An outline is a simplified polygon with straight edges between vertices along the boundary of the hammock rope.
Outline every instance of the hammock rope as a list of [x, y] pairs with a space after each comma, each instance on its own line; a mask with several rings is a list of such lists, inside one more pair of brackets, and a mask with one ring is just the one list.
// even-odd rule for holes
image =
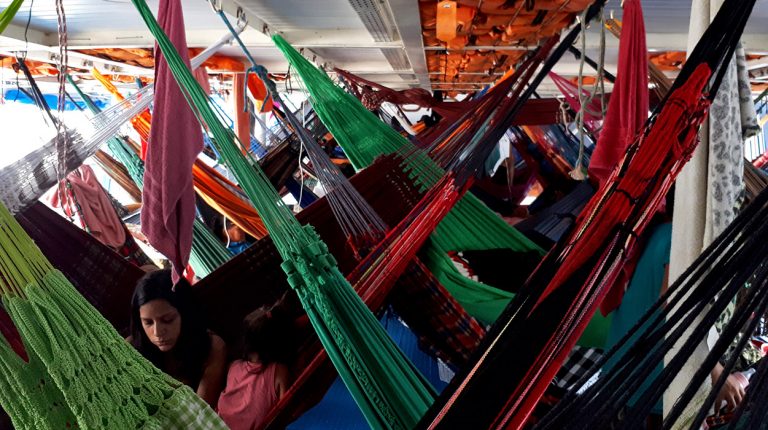
[[[331, 160], [315, 139], [290, 109], [286, 109], [282, 115], [306, 149], [315, 171], [326, 192], [326, 198], [358, 262], [377, 244], [385, 237], [389, 227]], [[483, 328], [462, 309], [418, 259], [414, 258], [406, 269], [410, 276], [401, 280], [401, 289], [410, 291], [416, 289], [439, 292], [443, 317], [447, 319], [453, 317], [459, 320], [458, 328], [445, 337], [447, 348], [437, 350], [438, 355], [449, 364], [459, 367], [465, 363], [477, 343], [484, 334]], [[372, 285], [360, 281], [371, 269], [367, 259], [358, 264], [364, 269], [356, 269], [347, 278], [370, 308], [375, 309], [380, 307], [398, 276], [391, 276], [393, 282], [383, 285]], [[264, 67], [253, 63], [252, 68], [266, 85], [277, 103], [286, 106]], [[423, 318], [437, 318], [433, 315], [426, 313]], [[415, 321], [406, 321], [410, 324], [420, 324]], [[226, 23], [227, 17], [222, 16]], [[462, 342], [459, 338], [468, 340]]]
[[[519, 97], [528, 79], [536, 69], [536, 63], [541, 61], [557, 40], [553, 38], [519, 68], [517, 73], [498, 86], [499, 90], [492, 94], [488, 93], [479, 106], [478, 112], [491, 110], [483, 121], [465, 119], [443, 144], [459, 151], [444, 163], [451, 169], [431, 188], [405, 218], [387, 234], [386, 238], [366, 257], [366, 261], [361, 266], [366, 269], [360, 280], [373, 289], [388, 282], [393, 282], [404, 270], [409, 259], [413, 257], [429, 235], [453, 207], [469, 186], [493, 146], [487, 143], [498, 141], [499, 131], [503, 133], [509, 122], [498, 117], [511, 118], [525, 101]], [[408, 159], [422, 156], [421, 150], [416, 149], [413, 154], [404, 154], [406, 165]], [[480, 142], [485, 142], [485, 148], [481, 146]]]
[[[32, 204], [49, 189], [57, 183], [56, 165], [59, 161], [56, 149], [56, 137], [36, 150], [31, 152], [19, 160], [0, 169], [0, 199], [13, 214], [20, 211]], [[88, 157], [92, 156], [105, 141], [115, 135], [124, 123], [146, 108], [151, 101], [152, 88], [147, 86], [130, 97], [106, 109], [100, 114], [93, 117], [81, 130], [66, 130], [65, 143], [67, 147], [66, 156], [66, 173], [80, 166]]]
[[[688, 359], [693, 348], [706, 337], [712, 323], [735, 295], [747, 285], [747, 294], [740, 307], [675, 406], [665, 418], [665, 428], [669, 428], [680, 420], [685, 406], [690, 403], [699, 387], [708, 377], [711, 369], [740, 332], [752, 333], [760, 318], [749, 318], [753, 313], [761, 315], [768, 305], [768, 290], [764, 289], [768, 275], [765, 263], [767, 229], [762, 221], [768, 209], [768, 192], [763, 191], [686, 271], [618, 344], [601, 359], [585, 377], [589, 377], [610, 362], [614, 362], [602, 374], [597, 383], [578, 396], [568, 395], [540, 424], [539, 429], [566, 428], [593, 428], [637, 422], [650, 413], [652, 405], [661, 398], [664, 389]], [[652, 370], [674, 346], [676, 340], [703, 310], [704, 315], [685, 344], [674, 352], [674, 357], [661, 375], [657, 376], [644, 391], [635, 405], [629, 405], [628, 400], [650, 376]], [[698, 429], [739, 355], [735, 353], [725, 365], [721, 378], [713, 386], [704, 404], [690, 425]], [[744, 412], [753, 401], [763, 404], [755, 394], [751, 385], [740, 409]], [[750, 336], [740, 336], [736, 351], [743, 349]], [[618, 411], [628, 407], [627, 414], [623, 416]], [[732, 422], [738, 422], [738, 415]]]
[[200, 121], [208, 126], [221, 156], [238, 178], [240, 185], [257, 208], [274, 242], [284, 261], [282, 265], [291, 286], [298, 294], [316, 331], [338, 371], [372, 428], [412, 428], [434, 399], [434, 392], [388, 337], [376, 318], [367, 308], [341, 274], [327, 248], [311, 227], [302, 227], [271, 185], [265, 174], [238, 149], [237, 140], [232, 131], [224, 126], [209, 104], [209, 99], [182, 61], [143, 0], [131, 0], [156, 40], [188, 102], [194, 107]]
[[[313, 106], [317, 114], [342, 147], [355, 168], [359, 170], [369, 165], [377, 156], [397, 152], [412, 153], [415, 148], [408, 140], [385, 124], [363, 107], [358, 100], [337, 86], [322, 72], [305, 59], [294, 49], [278, 36], [274, 36], [273, 40], [294, 69], [298, 72], [310, 93]], [[435, 238], [446, 250], [461, 250], [491, 248], [506, 248], [523, 251], [540, 249], [511, 228], [471, 196], [460, 203], [455, 214], [442, 224]], [[433, 184], [442, 176], [442, 170], [425, 155], [409, 160], [410, 165], [424, 189]]]
[[[72, 222], [79, 222], [82, 228], [89, 233], [93, 233], [90, 228], [93, 223], [100, 224], [98, 219], [87, 220], [87, 216], [95, 217], [107, 217], [99, 221], [105, 226], [110, 226], [105, 229], [111, 232], [104, 235], [105, 231], [101, 231], [97, 236], [102, 240], [110, 238], [106, 244], [132, 262], [138, 266], [150, 264], [150, 260], [138, 246], [122, 221], [114, 211], [110, 216], [110, 209], [117, 208], [111, 201], [105, 206], [100, 196], [105, 196], [106, 190], [99, 186], [97, 191], [87, 186], [78, 190], [82, 195], [77, 194], [72, 186], [70, 175], [74, 174], [74, 172], [58, 182], [56, 189], [54, 206], [61, 206], [66, 217]], [[30, 85], [30, 94], [39, 110], [44, 113], [51, 122], [49, 125], [57, 129], [61, 128], [59, 117], [53, 115], [23, 58], [17, 58], [19, 68], [24, 74]], [[100, 202], [95, 205], [101, 208], [110, 207], [105, 211], [99, 208], [95, 211], [89, 210], [86, 216], [81, 209], [90, 203], [84, 200], [88, 195]], [[61, 158], [66, 159], [66, 154], [60, 154]], [[84, 167], [80, 166], [75, 172]], [[119, 226], [114, 224], [119, 222]]]

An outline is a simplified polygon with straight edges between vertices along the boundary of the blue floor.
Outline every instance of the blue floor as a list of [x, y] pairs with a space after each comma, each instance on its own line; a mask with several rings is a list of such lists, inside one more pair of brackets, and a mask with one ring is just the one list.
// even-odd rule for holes
[[[369, 428], [363, 416], [343, 383], [338, 377], [326, 395], [320, 403], [287, 428], [291, 430], [318, 429], [356, 429], [365, 430]], [[402, 349], [404, 353], [439, 393], [448, 384], [440, 380], [438, 361], [420, 350], [416, 336], [391, 312], [387, 312], [382, 319], [382, 324], [395, 343]]]

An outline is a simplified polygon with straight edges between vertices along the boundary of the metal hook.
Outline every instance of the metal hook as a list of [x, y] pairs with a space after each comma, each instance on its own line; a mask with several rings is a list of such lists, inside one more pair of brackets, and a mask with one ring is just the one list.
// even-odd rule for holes
[[222, 5], [222, 0], [209, 0], [209, 2], [215, 13], [216, 12], [217, 13], [221, 12], [223, 6]]
[[[248, 19], [242, 7], [238, 6], [236, 14], [237, 21], [236, 22], [237, 29], [244, 30], [248, 23]], [[219, 1], [223, 1], [221, 0], [216, 0]]]

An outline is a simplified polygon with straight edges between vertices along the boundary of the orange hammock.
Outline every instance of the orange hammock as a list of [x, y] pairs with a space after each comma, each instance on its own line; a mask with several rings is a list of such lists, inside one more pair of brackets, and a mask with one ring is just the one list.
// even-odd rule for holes
[[[151, 122], [151, 114], [148, 108], [143, 112], [131, 119], [131, 124], [141, 137], [141, 152], [140, 156], [143, 161], [146, 155], [146, 145], [149, 138], [149, 133]], [[126, 99], [119, 91], [109, 78], [101, 74], [97, 69], [93, 68], [91, 71], [93, 77], [99, 81], [105, 88], [109, 92], [119, 101], [121, 102]]]
[[260, 239], [266, 235], [266, 230], [262, 221], [251, 204], [246, 200], [238, 196], [231, 190], [237, 187], [214, 169], [198, 160], [193, 166], [193, 185], [199, 196], [210, 206], [233, 222], [244, 231], [258, 239]]
[[[193, 184], [196, 191], [212, 208], [227, 218], [247, 233], [257, 239], [263, 238], [267, 232], [257, 212], [248, 201], [236, 193], [237, 186], [228, 180], [214, 169], [208, 166], [198, 159], [193, 166]], [[148, 109], [130, 121], [142, 139], [142, 143], [148, 141], [152, 117]], [[104, 85], [107, 90], [120, 100], [124, 98], [108, 78], [93, 69], [92, 73], [96, 79]]]

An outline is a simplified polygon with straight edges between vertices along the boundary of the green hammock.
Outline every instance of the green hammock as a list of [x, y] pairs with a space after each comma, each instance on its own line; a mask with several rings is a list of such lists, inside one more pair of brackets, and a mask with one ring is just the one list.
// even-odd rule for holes
[[0, 34], [2, 34], [7, 27], [15, 16], [24, 0], [13, 0], [0, 14]]
[[200, 219], [196, 217], [193, 223], [192, 249], [189, 260], [189, 264], [195, 272], [196, 277], [203, 278], [231, 259], [233, 255], [208, 228]]
[[[193, 226], [192, 246], [189, 263], [197, 276], [203, 278], [228, 261], [233, 256], [199, 219], [195, 218]], [[143, 188], [144, 163], [138, 155], [122, 137], [111, 137], [107, 142], [110, 153], [125, 166], [129, 174], [138, 187]], [[96, 106], [88, 95], [84, 93], [68, 74], [66, 79], [75, 89], [90, 111], [94, 114], [100, 113], [100, 109]]]
[[338, 269], [335, 261], [324, 244], [311, 226], [302, 227], [282, 201], [262, 170], [240, 151], [236, 136], [221, 120], [211, 106], [207, 97], [152, 14], [144, 0], [132, 0], [156, 40], [179, 86], [201, 122], [207, 125], [217, 149], [257, 209], [276, 247], [284, 261], [282, 267], [292, 288], [296, 291], [308, 315], [309, 319], [341, 377], [372, 429], [406, 429], [413, 428], [434, 400], [435, 392], [387, 335], [376, 318], [357, 295]]
[[145, 359], [117, 333], [111, 325], [81, 296], [61, 273], [53, 268], [5, 207], [0, 203], [0, 289], [3, 305], [15, 324], [24, 343], [29, 362], [24, 361], [10, 346], [5, 337], [0, 343], [0, 402], [11, 418], [16, 429], [102, 429], [106, 428], [121, 429], [226, 429], [224, 423], [191, 389], [161, 372]]
[[[459, 273], [446, 253], [452, 251], [494, 249], [506, 248], [516, 251], [537, 251], [543, 254], [543, 250], [507, 224], [474, 196], [467, 194], [438, 226], [425, 247], [429, 256], [427, 264], [440, 281], [471, 315], [487, 324], [493, 323], [511, 298], [513, 294], [469, 280]], [[302, 78], [309, 92], [314, 109], [357, 169], [367, 167], [379, 154], [400, 153], [407, 157], [408, 168], [413, 169], [416, 182], [425, 190], [436, 182], [443, 174], [443, 170], [424, 153], [412, 156], [415, 146], [364, 108], [358, 100], [337, 86], [321, 71], [315, 67], [278, 35], [274, 35], [273, 41]]]

